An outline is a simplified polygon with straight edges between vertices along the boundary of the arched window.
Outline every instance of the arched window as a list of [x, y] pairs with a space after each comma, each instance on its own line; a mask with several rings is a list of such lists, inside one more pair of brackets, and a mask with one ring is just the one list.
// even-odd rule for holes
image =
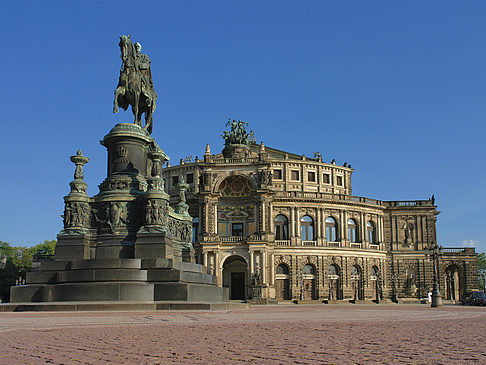
[[275, 217], [274, 225], [275, 223], [275, 239], [278, 240], [288, 240], [288, 221], [287, 217], [281, 214], [280, 214]]
[[313, 226], [313, 220], [310, 216], [306, 215], [301, 218], [301, 240], [304, 241], [313, 241], [314, 239]]
[[348, 225], [348, 238], [350, 242], [358, 242], [357, 229], [357, 225], [354, 219], [349, 219], [347, 223]]
[[192, 221], [192, 242], [196, 242], [197, 241], [197, 237], [199, 230], [199, 219], [198, 217], [194, 217]]
[[287, 265], [285, 264], [280, 264], [277, 266], [276, 273], [278, 275], [289, 275], [289, 269]]
[[351, 269], [351, 278], [354, 279], [359, 279], [361, 269], [360, 271], [360, 269], [357, 265], [353, 265]]
[[332, 242], [336, 242], [337, 240], [337, 233], [336, 235], [337, 229], [337, 225], [335, 219], [331, 217], [327, 217], [325, 221], [326, 227], [326, 235], [327, 241]]
[[339, 275], [339, 271], [336, 265], [332, 264], [333, 265], [330, 265], [328, 272], [329, 276], [333, 278], [331, 279], [335, 279], [334, 276], [338, 276]]
[[377, 279], [379, 275], [379, 269], [375, 266], [373, 266], [371, 270], [371, 278], [373, 279]]
[[313, 265], [310, 264], [306, 264], [303, 268], [303, 274], [306, 275], [306, 274], [313, 275], [315, 274], [315, 270]]
[[374, 222], [369, 221], [367, 224], [367, 236], [368, 242], [373, 244], [377, 243], [376, 234], [376, 229], [373, 223]]

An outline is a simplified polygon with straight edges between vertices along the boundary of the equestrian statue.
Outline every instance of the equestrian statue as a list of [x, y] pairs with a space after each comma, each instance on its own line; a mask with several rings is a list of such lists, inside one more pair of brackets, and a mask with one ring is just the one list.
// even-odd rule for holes
[[134, 46], [129, 36], [121, 35], [119, 44], [121, 52], [121, 58], [123, 63], [121, 69], [118, 84], [115, 92], [113, 113], [118, 113], [118, 105], [125, 110], [131, 105], [133, 114], [135, 118], [134, 123], [142, 127], [142, 114], [145, 113], [145, 124], [144, 128], [151, 134], [153, 126], [153, 113], [156, 107], [157, 96], [154, 90], [150, 66], [150, 60], [148, 56], [141, 53], [142, 45], [137, 42]]

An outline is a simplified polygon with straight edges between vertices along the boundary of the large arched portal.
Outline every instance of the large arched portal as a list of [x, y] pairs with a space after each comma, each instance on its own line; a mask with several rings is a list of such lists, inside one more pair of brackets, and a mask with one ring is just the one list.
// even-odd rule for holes
[[223, 266], [223, 287], [229, 288], [229, 298], [232, 300], [246, 300], [247, 287], [248, 283], [247, 284], [248, 268], [247, 263], [242, 256], [233, 255], [229, 257], [224, 261]]
[[449, 300], [454, 300], [459, 301], [462, 297], [463, 293], [463, 289], [461, 283], [461, 276], [458, 269], [455, 265], [452, 265], [447, 268], [445, 272], [446, 296], [445, 298]]
[[275, 283], [276, 295], [276, 299], [280, 301], [283, 300], [291, 300], [290, 291], [290, 272], [289, 268], [286, 264], [282, 263], [277, 266], [276, 270]]

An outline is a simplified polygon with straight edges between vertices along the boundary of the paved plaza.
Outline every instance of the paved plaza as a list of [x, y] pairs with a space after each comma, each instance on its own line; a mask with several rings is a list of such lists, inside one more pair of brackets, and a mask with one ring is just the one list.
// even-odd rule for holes
[[267, 364], [455, 364], [486, 364], [486, 308], [476, 307], [448, 306], [433, 309], [425, 305], [288, 305], [256, 306], [246, 309], [218, 311], [72, 312], [36, 312], [0, 313], [0, 364], [169, 364], [229, 364], [244, 363]]

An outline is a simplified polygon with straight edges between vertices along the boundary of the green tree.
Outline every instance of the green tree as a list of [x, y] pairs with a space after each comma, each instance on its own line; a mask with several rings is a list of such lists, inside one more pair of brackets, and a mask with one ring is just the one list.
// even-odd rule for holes
[[486, 288], [486, 281], [485, 283], [486, 277], [486, 255], [484, 252], [477, 254], [477, 260], [478, 280], [478, 286], [481, 290]]
[[8, 301], [9, 299], [10, 286], [15, 285], [16, 277], [17, 273], [15, 264], [13, 263], [13, 259], [16, 254], [16, 248], [11, 246], [8, 242], [4, 242], [0, 241], [0, 300], [4, 302]]
[[36, 245], [32, 247], [31, 248], [31, 252], [33, 256], [36, 255], [54, 255], [55, 251], [55, 246], [57, 242], [56, 240], [45, 240], [45, 241]]
[[32, 266], [32, 260], [34, 255], [54, 255], [56, 240], [49, 241], [47, 240], [30, 248], [22, 246], [12, 246], [7, 242], [0, 241], [0, 300], [4, 302], [8, 302], [10, 298], [10, 287], [16, 284], [17, 280], [25, 280], [27, 272], [31, 270]]

